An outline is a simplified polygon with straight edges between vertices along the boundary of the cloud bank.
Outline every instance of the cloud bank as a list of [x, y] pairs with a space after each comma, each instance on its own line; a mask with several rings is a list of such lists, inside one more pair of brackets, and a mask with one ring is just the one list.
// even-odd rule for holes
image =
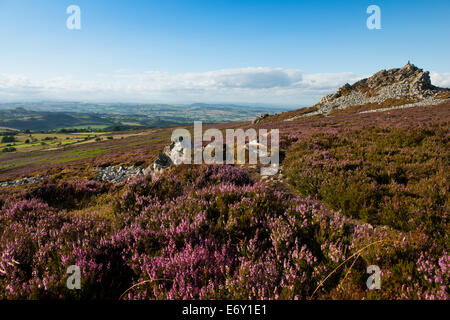
[[432, 84], [439, 87], [448, 88], [450, 87], [450, 73], [444, 73], [430, 72], [430, 76]]
[[[324, 95], [334, 91], [347, 82], [352, 83], [364, 77], [351, 73], [338, 73], [306, 74], [300, 70], [262, 67], [252, 68], [228, 69], [204, 72], [171, 74], [159, 71], [151, 71], [140, 73], [128, 73], [124, 71], [119, 71], [108, 74], [99, 74], [87, 80], [77, 79], [70, 76], [64, 76], [42, 80], [32, 79], [24, 75], [0, 74], [0, 101], [42, 100], [51, 99], [66, 100], [91, 101], [154, 102], [180, 103], [199, 102], [258, 103], [281, 104], [291, 104], [298, 105], [315, 103]], [[450, 87], [450, 73], [438, 73], [434, 72], [430, 74], [434, 85]]]

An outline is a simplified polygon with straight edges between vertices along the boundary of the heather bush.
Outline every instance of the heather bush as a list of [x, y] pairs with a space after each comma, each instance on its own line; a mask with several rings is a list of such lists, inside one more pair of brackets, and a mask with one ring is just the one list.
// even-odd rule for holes
[[437, 239], [441, 239], [448, 231], [448, 218], [449, 202], [448, 198], [449, 182], [448, 163], [449, 159], [448, 146], [448, 130], [439, 126], [426, 129], [383, 129], [371, 127], [364, 130], [358, 130], [335, 134], [317, 134], [302, 140], [293, 146], [285, 163], [286, 173], [290, 182], [301, 194], [314, 196], [328, 204], [332, 209], [341, 210], [346, 215], [373, 224], [387, 225], [400, 230], [406, 231], [420, 229]]
[[[158, 178], [139, 178], [125, 186], [121, 196], [114, 207], [114, 219], [100, 219], [96, 216], [83, 218], [51, 205], [52, 201], [48, 193], [54, 187], [42, 186], [31, 194], [41, 197], [28, 199], [30, 192], [22, 193], [22, 199], [6, 200], [1, 209], [0, 223], [1, 229], [0, 296], [7, 298], [119, 298], [121, 293], [134, 285], [123, 297], [130, 299], [171, 299], [242, 298], [246, 299], [307, 298], [327, 272], [345, 257], [343, 246], [349, 243], [347, 222], [335, 220], [340, 217], [327, 211], [315, 201], [289, 196], [252, 181], [246, 173], [231, 166], [206, 166], [202, 167], [178, 167]], [[82, 270], [82, 291], [72, 291], [65, 287], [67, 266], [77, 264]], [[85, 196], [103, 189], [97, 184], [82, 185], [75, 183], [71, 185], [61, 184], [63, 190], [74, 190], [68, 194]], [[331, 281], [321, 290], [326, 290], [337, 281]], [[339, 246], [325, 239], [339, 239]], [[57, 200], [61, 196], [55, 191]]]
[[[120, 221], [121, 229], [115, 236], [114, 241], [127, 248], [130, 266], [140, 278], [136, 282], [141, 284], [129, 291], [127, 298], [175, 299], [236, 298], [246, 299], [307, 298], [331, 269], [345, 258], [344, 248], [350, 244], [348, 220], [327, 211], [315, 201], [289, 196], [250, 180], [246, 173], [231, 166], [210, 166], [196, 169], [176, 168], [163, 177], [139, 179], [130, 184], [116, 207], [117, 221]], [[333, 285], [336, 281], [330, 281], [325, 288]]]
[[[284, 166], [290, 183], [303, 195], [310, 195], [348, 216], [357, 219], [350, 248], [352, 253], [373, 243], [361, 253], [346, 280], [346, 291], [334, 289], [327, 296], [335, 298], [414, 299], [449, 299], [448, 279], [449, 223], [448, 177], [448, 130], [441, 127], [397, 129], [384, 129], [372, 127], [364, 129], [332, 134], [317, 134], [299, 141], [289, 151]], [[360, 282], [365, 266], [376, 264], [383, 270], [382, 290], [362, 292], [354, 284]], [[347, 295], [350, 290], [354, 296]], [[364, 225], [363, 221], [372, 225]]]
[[[213, 214], [208, 217], [208, 212], [202, 211], [197, 214], [193, 211], [188, 221], [184, 218], [170, 224], [162, 230], [153, 231], [148, 234], [142, 231], [137, 238], [136, 233], [137, 226], [133, 225], [130, 231], [136, 236], [132, 238], [122, 235], [128, 245], [142, 248], [140, 255], [136, 255], [131, 261], [134, 268], [141, 277], [138, 282], [155, 280], [156, 283], [150, 282], [138, 290], [135, 297], [130, 291], [129, 298], [141, 297], [152, 298], [238, 298], [274, 298], [283, 287], [280, 282], [283, 277], [283, 264], [290, 260], [287, 250], [294, 246], [296, 251], [300, 252], [299, 244], [295, 242], [286, 248], [280, 245], [275, 249], [274, 244], [280, 242], [267, 227], [260, 226], [261, 232], [256, 226], [251, 228], [235, 225], [228, 221], [224, 221], [222, 226], [218, 226]], [[267, 264], [274, 264], [274, 274], [270, 275], [262, 271]], [[308, 251], [305, 244], [302, 252]], [[309, 265], [305, 263], [304, 273]], [[188, 206], [195, 205], [189, 200]], [[297, 274], [292, 274], [294, 282]], [[313, 263], [314, 258], [307, 262]], [[230, 235], [225, 232], [230, 229]], [[306, 258], [302, 256], [298, 259]], [[258, 269], [259, 264], [262, 269]]]
[[63, 182], [56, 183], [46, 182], [38, 186], [33, 188], [27, 193], [26, 198], [30, 199], [35, 198], [40, 199], [53, 207], [63, 209], [70, 209], [81, 208], [89, 203], [93, 197], [106, 192], [109, 190], [108, 185], [102, 182], [88, 181], [77, 181], [71, 182], [61, 181]]
[[[365, 265], [374, 264], [380, 267], [382, 271], [382, 281], [381, 290], [367, 291], [359, 297], [371, 299], [449, 299], [448, 280], [450, 264], [446, 246], [437, 243], [425, 233], [418, 231], [404, 233], [384, 227], [373, 227], [369, 225], [355, 225], [351, 250], [355, 251], [359, 248], [364, 248], [369, 244], [373, 244], [362, 252], [359, 258]], [[365, 270], [352, 270], [347, 282], [350, 283], [352, 278], [357, 279]], [[339, 293], [335, 297], [345, 297], [345, 293]], [[448, 236], [444, 236], [444, 242], [448, 244]]]
[[[116, 282], [125, 280], [124, 274], [127, 270], [123, 265], [118, 269], [117, 264], [120, 257], [114, 254], [114, 249], [108, 244], [107, 237], [111, 227], [104, 221], [98, 221], [94, 219], [79, 218], [68, 215], [63, 211], [58, 211], [37, 199], [33, 199], [5, 204], [0, 216], [0, 224], [1, 228], [0, 241], [1, 256], [0, 261], [0, 297], [11, 299], [74, 298], [103, 298], [114, 297], [118, 294], [111, 285], [117, 286]], [[66, 271], [69, 266], [75, 264], [80, 267], [82, 274], [82, 291], [68, 290], [66, 286]]]
[[[298, 197], [252, 180], [245, 171], [231, 166], [178, 166], [157, 177], [137, 178], [126, 184], [112, 188], [106, 184], [87, 182], [62, 183], [57, 185], [45, 183], [31, 190], [9, 191], [0, 195], [0, 297], [11, 299], [97, 299], [289, 299], [328, 298], [405, 298], [448, 299], [448, 252], [437, 242], [431, 247], [432, 238], [423, 231], [404, 233], [379, 227], [357, 224], [349, 218], [325, 208], [319, 201], [306, 197]], [[111, 216], [90, 210], [83, 216], [67, 210], [70, 204], [84, 209], [105, 193], [114, 195], [116, 203], [110, 204]], [[383, 291], [376, 292], [365, 290], [366, 266], [377, 263], [383, 270]], [[71, 264], [81, 267], [82, 290], [66, 289], [67, 269]], [[339, 268], [338, 266], [361, 249], [360, 254]]]

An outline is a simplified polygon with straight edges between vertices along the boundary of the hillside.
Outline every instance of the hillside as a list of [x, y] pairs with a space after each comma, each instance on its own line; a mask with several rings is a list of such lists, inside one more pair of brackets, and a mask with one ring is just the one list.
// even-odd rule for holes
[[[427, 73], [411, 65], [402, 68], [384, 71], [326, 97], [312, 109], [299, 110], [266, 117], [257, 123], [235, 122], [204, 126], [204, 130], [211, 128], [280, 129], [281, 173], [270, 177], [260, 177], [258, 167], [243, 165], [167, 165], [157, 174], [145, 171], [157, 162], [175, 127], [146, 130], [111, 140], [72, 145], [56, 150], [5, 153], [0, 155], [0, 181], [31, 177], [37, 178], [0, 187], [0, 298], [149, 299], [449, 299], [450, 260], [449, 221], [449, 136], [450, 102], [446, 95], [448, 90], [433, 87], [427, 80]], [[83, 275], [83, 290], [71, 291], [65, 285], [67, 266], [79, 264]], [[382, 271], [380, 290], [368, 290], [366, 284], [369, 265], [377, 265]], [[408, 104], [387, 106], [388, 102], [404, 95]], [[379, 108], [393, 108], [382, 112], [366, 112], [369, 104]]]

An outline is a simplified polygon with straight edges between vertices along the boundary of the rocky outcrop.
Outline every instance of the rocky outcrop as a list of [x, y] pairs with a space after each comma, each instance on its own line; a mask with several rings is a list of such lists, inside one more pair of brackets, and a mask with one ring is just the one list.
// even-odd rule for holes
[[382, 70], [376, 73], [372, 76], [361, 80], [351, 85], [347, 83], [338, 89], [335, 93], [324, 96], [316, 105], [317, 111], [305, 114], [288, 119], [288, 121], [296, 118], [321, 114], [327, 115], [334, 110], [344, 109], [354, 106], [362, 106], [370, 104], [380, 104], [380, 109], [389, 109], [389, 103], [395, 103], [395, 108], [399, 108], [403, 105], [408, 105], [408, 107], [439, 104], [448, 98], [448, 95], [442, 95], [443, 92], [450, 92], [449, 88], [439, 88], [432, 85], [430, 78], [429, 72], [419, 68], [409, 62], [404, 67], [387, 70]]
[[40, 177], [26, 177], [28, 178], [17, 179], [19, 180], [8, 181], [0, 183], [0, 187], [11, 187], [23, 185], [28, 184], [37, 183], [39, 182], [44, 178]]

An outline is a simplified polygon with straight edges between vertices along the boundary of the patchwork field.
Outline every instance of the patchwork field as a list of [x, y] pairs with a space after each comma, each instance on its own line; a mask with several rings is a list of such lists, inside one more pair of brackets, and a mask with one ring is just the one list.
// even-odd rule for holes
[[90, 131], [126, 130], [151, 128], [190, 124], [194, 121], [201, 121], [205, 123], [220, 123], [234, 121], [249, 121], [261, 113], [274, 113], [287, 110], [284, 108], [276, 108], [256, 106], [248, 106], [213, 104], [206, 104], [202, 103], [187, 105], [131, 104], [95, 104], [75, 102], [30, 102], [28, 103], [12, 103], [0, 104], [0, 133], [2, 127], [6, 130], [29, 130], [33, 132], [42, 131], [57, 131], [63, 129], [86, 129]]
[[84, 133], [20, 133], [13, 136], [13, 141], [0, 143], [0, 151], [7, 152], [2, 150], [8, 147], [12, 147], [19, 152], [27, 152], [41, 150], [53, 149], [59, 147], [63, 147], [84, 141], [85, 142], [91, 142], [96, 140], [96, 138], [102, 139], [108, 139], [110, 135], [108, 132], [94, 132], [90, 133], [86, 132]]

